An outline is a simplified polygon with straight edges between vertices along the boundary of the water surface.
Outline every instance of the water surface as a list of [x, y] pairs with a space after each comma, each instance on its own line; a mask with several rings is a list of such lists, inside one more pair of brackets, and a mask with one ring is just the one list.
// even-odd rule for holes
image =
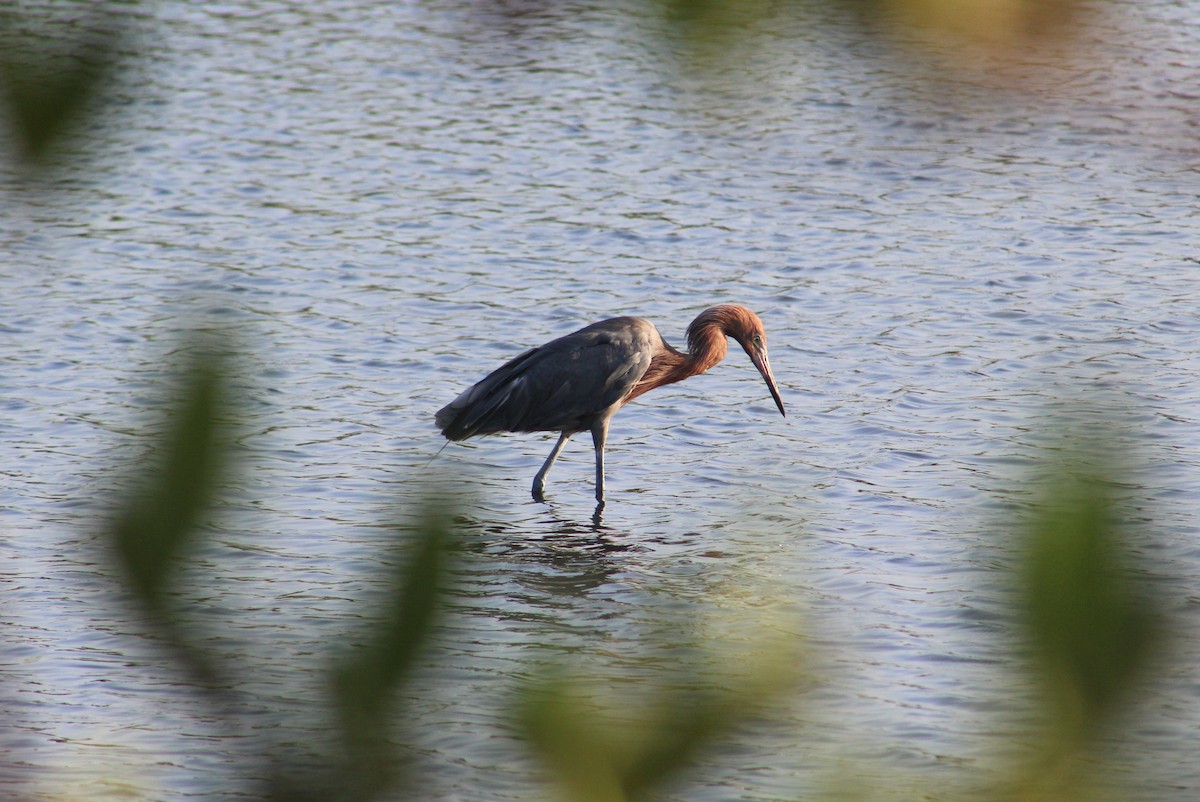
[[[837, 16], [777, 21], [771, 38], [709, 75], [689, 73], [652, 37], [659, 24], [642, 12], [574, 5], [509, 17], [454, 5], [271, 4], [161, 4], [140, 23], [145, 58], [135, 62], [116, 126], [93, 131], [94, 164], [54, 194], [12, 190], [2, 198], [3, 518], [6, 730], [19, 761], [4, 781], [22, 794], [223, 798], [239, 786], [237, 749], [111, 597], [95, 537], [122, 462], [142, 452], [181, 330], [236, 325], [246, 347], [247, 429], [241, 470], [188, 587], [189, 608], [246, 667], [246, 692], [266, 718], [318, 739], [322, 654], [359, 621], [398, 521], [410, 521], [430, 475], [470, 491], [459, 589], [429, 673], [409, 693], [411, 732], [434, 797], [521, 800], [547, 791], [502, 718], [518, 682], [550, 654], [652, 683], [646, 639], [738, 639], [748, 617], [811, 638], [820, 679], [669, 793], [683, 799], [799, 798], [840, 774], [893, 785], [903, 777], [945, 796], [996, 777], [998, 740], [1024, 697], [1013, 684], [1003, 568], [1039, 446], [1053, 441], [1054, 415], [1071, 401], [1121, 408], [1114, 448], [1129, 455], [1128, 478], [1175, 616], [1194, 627], [1200, 559], [1196, 538], [1200, 337], [1196, 316], [1197, 171], [1191, 145], [1199, 29], [1186, 6], [1145, 3], [1102, 32], [1110, 61], [1074, 66], [1022, 94], [983, 80], [915, 81], [884, 45]], [[708, 374], [648, 395], [615, 417], [608, 452], [609, 507], [593, 526], [591, 443], [577, 437], [551, 473], [546, 505], [530, 501], [527, 487], [554, 437], [527, 434], [451, 445], [438, 459], [432, 412], [502, 361], [536, 344], [613, 314], [644, 314], [676, 345], [700, 309], [736, 300], [762, 315], [788, 415], [783, 419], [740, 350]], [[1195, 762], [1197, 644], [1185, 638], [1165, 679], [1143, 695], [1133, 737], [1113, 752], [1118, 773], [1139, 772], [1137, 799], [1179, 799], [1200, 788]]]

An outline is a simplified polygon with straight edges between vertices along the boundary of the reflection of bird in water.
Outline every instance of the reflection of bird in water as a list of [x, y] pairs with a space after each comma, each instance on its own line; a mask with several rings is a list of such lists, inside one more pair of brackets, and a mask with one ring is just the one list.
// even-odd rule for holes
[[[473, 581], [460, 577], [465, 582], [478, 585], [478, 595], [501, 597], [542, 606], [557, 607], [563, 598], [588, 596], [599, 589], [608, 588], [616, 575], [628, 569], [628, 563], [621, 556], [650, 550], [645, 541], [593, 521], [589, 523], [560, 516], [552, 505], [545, 505], [542, 512], [514, 523], [511, 518], [495, 523], [465, 517], [460, 523], [464, 530], [476, 535], [462, 539], [464, 549], [487, 558], [473, 564], [478, 570]], [[530, 595], [515, 591], [510, 585], [514, 583], [534, 593]], [[512, 537], [514, 531], [520, 531], [520, 537]]]
[[702, 312], [687, 329], [688, 352], [681, 352], [668, 345], [652, 323], [639, 317], [619, 317], [601, 321], [521, 354], [468, 389], [436, 414], [436, 424], [448, 440], [459, 441], [473, 436], [505, 432], [557, 431], [562, 434], [533, 480], [533, 499], [542, 502], [546, 475], [569, 437], [585, 430], [592, 434], [596, 460], [596, 500], [604, 506], [604, 449], [611, 416], [626, 403], [651, 390], [707, 371], [726, 357], [728, 336], [739, 342], [763, 377], [781, 414], [786, 414], [768, 360], [765, 331], [757, 314], [740, 305], [719, 305]]

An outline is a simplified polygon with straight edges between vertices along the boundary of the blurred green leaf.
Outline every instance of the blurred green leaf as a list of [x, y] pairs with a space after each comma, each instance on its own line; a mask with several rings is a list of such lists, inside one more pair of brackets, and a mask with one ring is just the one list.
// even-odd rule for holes
[[218, 482], [227, 463], [230, 443], [227, 432], [219, 418], [227, 403], [226, 378], [222, 358], [208, 352], [184, 372], [181, 382], [182, 396], [170, 416], [170, 424], [155, 449], [150, 466], [128, 491], [128, 497], [110, 524], [117, 559], [132, 590], [144, 608], [156, 612], [163, 611], [165, 591], [176, 563], [197, 534], [204, 515], [212, 506]]
[[193, 680], [207, 690], [222, 693], [232, 685], [227, 672], [219, 671], [216, 656], [171, 603], [172, 591], [179, 579], [179, 565], [203, 529], [205, 517], [215, 505], [218, 489], [226, 480], [232, 443], [230, 419], [237, 413], [229, 386], [227, 351], [219, 351], [203, 340], [190, 343], [184, 352], [194, 355], [190, 364], [179, 372], [173, 391], [179, 398], [166, 409], [163, 432], [157, 437], [146, 465], [133, 474], [108, 528], [111, 555], [123, 584], [132, 594], [141, 614]]
[[83, 125], [95, 101], [116, 72], [127, 19], [104, 3], [74, 3], [35, 8], [23, 5], [0, 12], [0, 92], [12, 134], [18, 146], [18, 156], [28, 164], [38, 166], [48, 163]]
[[1022, 576], [1024, 624], [1032, 649], [1032, 659], [1061, 737], [1078, 744], [1096, 735], [1128, 696], [1156, 641], [1158, 619], [1152, 600], [1136, 580], [1134, 563], [1111, 496], [1111, 483], [1095, 476], [1080, 476], [1067, 465], [1061, 477], [1053, 482], [1032, 523]]
[[362, 799], [374, 797], [395, 783], [397, 759], [389, 737], [396, 716], [393, 703], [396, 688], [406, 679], [435, 627], [447, 582], [451, 538], [450, 515], [442, 505], [430, 501], [417, 532], [411, 555], [398, 570], [392, 585], [392, 602], [370, 626], [367, 642], [340, 661], [333, 672], [333, 690], [345, 752], [350, 764], [342, 776], [355, 778], [349, 798]]
[[518, 713], [517, 724], [536, 753], [551, 770], [563, 789], [566, 798], [572, 802], [623, 802], [628, 799], [622, 786], [622, 777], [628, 758], [622, 754], [628, 742], [616, 728], [598, 718], [596, 710], [576, 694], [578, 690], [572, 682], [561, 676], [543, 678], [534, 688], [525, 692]]
[[[518, 728], [561, 785], [566, 798], [575, 802], [620, 802], [643, 798], [684, 771], [701, 751], [711, 748], [748, 719], [766, 714], [794, 683], [800, 672], [797, 643], [771, 643], [771, 647], [723, 664], [743, 672], [740, 677], [729, 673], [698, 685], [699, 672], [685, 660], [677, 665], [674, 678], [639, 699], [635, 693], [601, 702], [604, 694], [556, 668], [524, 690], [516, 714]], [[601, 684], [611, 686], [611, 677]]]
[[707, 30], [747, 24], [758, 21], [772, 11], [772, 4], [763, 0], [659, 0], [669, 19], [678, 23], [683, 23], [699, 27], [695, 33], [702, 33]]

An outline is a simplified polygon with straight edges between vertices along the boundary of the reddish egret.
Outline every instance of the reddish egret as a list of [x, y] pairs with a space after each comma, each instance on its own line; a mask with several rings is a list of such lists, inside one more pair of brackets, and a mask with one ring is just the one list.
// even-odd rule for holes
[[447, 439], [455, 442], [479, 435], [507, 432], [557, 431], [561, 436], [533, 480], [533, 499], [542, 502], [546, 475], [571, 435], [590, 430], [595, 448], [596, 500], [604, 505], [604, 449], [611, 417], [624, 404], [655, 388], [701, 374], [719, 363], [727, 353], [726, 335], [739, 342], [761, 374], [781, 414], [786, 415], [768, 360], [766, 337], [762, 322], [754, 312], [740, 305], [718, 305], [703, 312], [687, 327], [688, 352], [683, 353], [667, 344], [651, 321], [637, 317], [619, 317], [601, 321], [528, 351], [495, 370], [436, 413], [436, 424]]

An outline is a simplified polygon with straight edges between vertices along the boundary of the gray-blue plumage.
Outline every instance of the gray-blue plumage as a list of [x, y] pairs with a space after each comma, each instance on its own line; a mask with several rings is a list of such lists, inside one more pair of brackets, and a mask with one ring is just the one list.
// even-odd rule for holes
[[533, 480], [532, 497], [542, 501], [546, 475], [569, 437], [586, 430], [592, 434], [596, 464], [596, 499], [604, 505], [604, 449], [611, 417], [623, 404], [652, 389], [704, 372], [725, 357], [727, 335], [740, 343], [762, 375], [782, 415], [784, 409], [767, 360], [765, 332], [757, 315], [745, 307], [729, 304], [708, 308], [689, 325], [687, 354], [668, 346], [652, 323], [640, 317], [619, 317], [601, 321], [521, 354], [482, 379], [436, 413], [436, 424], [449, 441], [502, 432], [558, 431], [561, 436]]
[[556, 431], [574, 433], [590, 430], [599, 416], [611, 415], [649, 368], [653, 354], [666, 344], [653, 324], [640, 317], [620, 317], [602, 321], [523, 353], [472, 386], [436, 414], [436, 424], [449, 440], [462, 440], [473, 436], [505, 432]]

